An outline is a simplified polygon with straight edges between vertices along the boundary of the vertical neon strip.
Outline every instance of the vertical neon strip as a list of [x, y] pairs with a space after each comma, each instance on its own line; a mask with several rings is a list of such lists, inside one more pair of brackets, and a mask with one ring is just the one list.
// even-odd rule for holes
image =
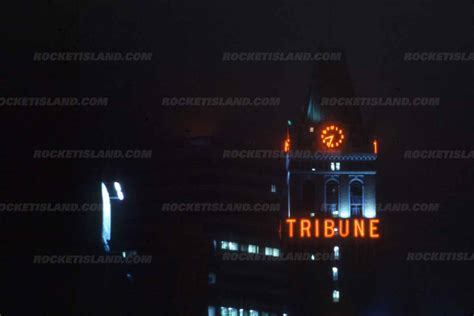
[[101, 184], [102, 198], [102, 207], [103, 205], [102, 211], [103, 215], [102, 216], [102, 240], [104, 244], [104, 247], [107, 252], [110, 250], [109, 247], [109, 242], [111, 238], [111, 208], [110, 197], [107, 189], [104, 183]]

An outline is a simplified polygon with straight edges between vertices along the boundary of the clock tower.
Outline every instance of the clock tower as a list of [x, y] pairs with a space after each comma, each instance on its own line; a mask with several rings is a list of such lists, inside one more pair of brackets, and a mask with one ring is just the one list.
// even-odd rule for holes
[[[344, 60], [315, 65], [313, 72], [308, 101], [301, 118], [298, 122], [288, 123], [286, 140], [287, 208], [282, 214], [282, 223], [289, 218], [316, 220], [332, 219], [336, 222], [340, 219], [376, 219], [376, 189], [375, 185], [377, 152], [376, 140], [369, 136], [370, 126], [364, 123], [358, 108], [354, 106], [324, 105], [324, 98], [349, 98], [355, 96]], [[374, 259], [377, 240], [350, 238], [341, 238], [336, 227], [336, 237], [329, 240], [309, 238], [288, 238], [287, 232], [283, 232], [282, 236], [285, 252], [298, 252], [311, 253], [311, 261], [290, 263], [290, 278], [293, 284], [290, 288], [290, 315], [357, 315], [370, 304], [374, 289]]]

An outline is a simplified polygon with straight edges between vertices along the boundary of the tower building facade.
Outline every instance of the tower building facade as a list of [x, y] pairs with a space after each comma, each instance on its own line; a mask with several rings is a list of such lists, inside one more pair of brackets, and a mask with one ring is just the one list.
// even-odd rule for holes
[[289, 264], [290, 281], [290, 314], [299, 315], [359, 315], [370, 303], [374, 286], [376, 245], [379, 234], [369, 230], [368, 225], [378, 224], [376, 209], [376, 180], [377, 140], [368, 136], [370, 129], [363, 121], [358, 107], [332, 105], [331, 98], [353, 97], [354, 93], [345, 63], [338, 62], [315, 65], [307, 104], [302, 118], [296, 122], [289, 121], [285, 143], [286, 163], [287, 209], [282, 214], [282, 237], [285, 251], [295, 253], [311, 253], [311, 261], [295, 261]]

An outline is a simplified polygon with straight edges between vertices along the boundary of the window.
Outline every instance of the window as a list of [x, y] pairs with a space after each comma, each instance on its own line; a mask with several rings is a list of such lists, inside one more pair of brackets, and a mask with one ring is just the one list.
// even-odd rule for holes
[[215, 284], [216, 282], [216, 274], [211, 272], [208, 275], [208, 284]]
[[276, 186], [277, 185], [273, 184], [271, 186], [271, 193], [276, 193]]
[[339, 248], [338, 246], [335, 246], [333, 252], [334, 250], [334, 258], [335, 260], [339, 260], [340, 255]]
[[273, 256], [275, 257], [279, 257], [280, 253], [278, 248], [273, 248]]
[[362, 182], [358, 180], [355, 180], [350, 183], [350, 206], [351, 216], [361, 216], [362, 214], [363, 200], [363, 189]]
[[238, 251], [238, 243], [234, 242], [230, 242], [228, 244], [229, 246], [229, 250], [234, 251]]
[[339, 302], [340, 296], [340, 294], [338, 290], [334, 290], [332, 295], [333, 301], [334, 302]]
[[332, 162], [331, 161], [330, 166], [331, 171], [339, 171], [340, 169], [340, 162]]
[[310, 127], [309, 129], [310, 133], [313, 133], [314, 131], [314, 127]]
[[221, 249], [224, 250], [228, 250], [229, 248], [229, 243], [226, 241], [221, 241]]
[[250, 310], [250, 312], [249, 316], [259, 316], [259, 312], [254, 310]]
[[249, 244], [248, 247], [248, 252], [251, 253], [257, 253], [259, 252], [259, 248], [258, 246]]
[[239, 244], [235, 242], [223, 241], [221, 241], [221, 249], [224, 250], [238, 251], [239, 247]]
[[229, 316], [228, 308], [226, 307], [221, 307], [221, 309], [220, 307], [221, 311], [220, 315], [223, 316]]
[[338, 268], [336, 267], [332, 267], [332, 275], [333, 281], [337, 281], [338, 279]]
[[216, 316], [216, 311], [214, 306], [208, 306], [208, 316]]
[[326, 184], [325, 190], [325, 194], [326, 212], [328, 212], [332, 214], [337, 211], [338, 211], [339, 191], [338, 192], [339, 187], [338, 183], [334, 180], [329, 180]]
[[314, 210], [315, 206], [316, 191], [315, 186], [313, 182], [309, 180], [306, 180], [303, 184], [302, 202], [303, 210], [307, 211]]
[[265, 247], [265, 255], [270, 256], [278, 257], [280, 254], [280, 250], [277, 248]]
[[232, 307], [221, 307], [221, 316], [238, 316], [238, 310], [236, 308]]

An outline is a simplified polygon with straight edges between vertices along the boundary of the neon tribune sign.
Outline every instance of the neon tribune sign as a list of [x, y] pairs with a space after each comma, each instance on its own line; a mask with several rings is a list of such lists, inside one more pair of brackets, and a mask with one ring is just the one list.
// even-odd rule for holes
[[333, 238], [337, 237], [346, 238], [359, 238], [376, 239], [380, 237], [378, 229], [379, 219], [327, 219], [288, 218], [285, 222], [287, 227], [288, 237], [293, 238], [307, 239], [316, 238]]

